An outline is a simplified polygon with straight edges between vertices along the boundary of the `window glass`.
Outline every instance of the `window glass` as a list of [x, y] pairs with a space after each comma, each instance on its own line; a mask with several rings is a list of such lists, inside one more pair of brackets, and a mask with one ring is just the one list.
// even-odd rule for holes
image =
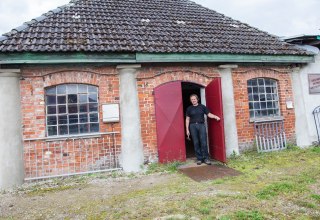
[[254, 78], [256, 79], [251, 79], [247, 81], [247, 86], [249, 106], [250, 117], [253, 118], [260, 117], [279, 116], [280, 114], [278, 99], [277, 81], [272, 79], [264, 78]]
[[66, 84], [48, 88], [47, 88], [45, 92], [47, 128], [47, 135], [52, 136], [69, 135], [90, 133], [95, 132], [99, 132], [98, 93], [98, 87], [90, 85], [80, 84]]

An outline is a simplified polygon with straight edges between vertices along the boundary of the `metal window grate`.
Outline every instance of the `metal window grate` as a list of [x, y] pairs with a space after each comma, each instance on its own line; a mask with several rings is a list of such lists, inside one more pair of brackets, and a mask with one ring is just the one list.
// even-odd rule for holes
[[255, 133], [256, 144], [258, 152], [266, 152], [285, 149], [286, 147], [286, 137], [284, 129], [284, 123], [282, 119], [281, 121], [263, 122], [256, 122], [254, 123]]
[[320, 106], [319, 106], [315, 108], [312, 113], [314, 117], [315, 124], [318, 138], [318, 142], [320, 145]]
[[25, 180], [33, 180], [81, 174], [93, 173], [121, 169], [119, 162], [120, 146], [117, 145], [116, 141], [118, 132], [112, 132], [100, 137], [79, 137], [69, 138], [65, 140], [54, 140], [50, 141], [41, 139], [33, 139], [25, 140], [24, 145]]

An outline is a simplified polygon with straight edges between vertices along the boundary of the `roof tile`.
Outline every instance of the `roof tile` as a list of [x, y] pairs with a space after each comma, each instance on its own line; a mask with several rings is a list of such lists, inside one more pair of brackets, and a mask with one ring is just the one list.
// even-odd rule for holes
[[0, 52], [36, 52], [40, 51], [55, 52], [67, 51], [100, 52], [156, 52], [171, 53], [175, 52], [184, 53], [224, 53], [247, 54], [288, 55], [297, 55], [308, 54], [303, 50], [298, 49], [294, 46], [286, 43], [274, 36], [243, 23], [232, 19], [224, 15], [208, 9], [188, 0], [74, 0], [67, 5], [59, 7], [44, 14], [0, 37]]

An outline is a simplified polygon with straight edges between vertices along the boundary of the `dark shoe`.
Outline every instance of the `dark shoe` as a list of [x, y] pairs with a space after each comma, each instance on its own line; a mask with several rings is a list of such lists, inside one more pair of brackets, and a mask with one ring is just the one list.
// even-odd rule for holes
[[197, 162], [197, 165], [201, 165], [202, 163], [201, 159], [200, 161], [199, 159]]
[[208, 165], [211, 165], [211, 161], [209, 159], [205, 159], [204, 163]]

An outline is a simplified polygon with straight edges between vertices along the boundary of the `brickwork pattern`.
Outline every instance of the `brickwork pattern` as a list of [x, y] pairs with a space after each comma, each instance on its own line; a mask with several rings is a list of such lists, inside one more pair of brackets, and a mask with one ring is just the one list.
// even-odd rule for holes
[[156, 121], [154, 101], [154, 97], [153, 92], [156, 87], [162, 84], [174, 81], [180, 81], [191, 82], [199, 84], [205, 86], [211, 82], [214, 77], [220, 77], [219, 72], [215, 66], [197, 66], [187, 65], [165, 66], [160, 65], [156, 66], [147, 65], [143, 66], [140, 72], [137, 77], [138, 81], [138, 89], [140, 110], [141, 120], [141, 124], [142, 138], [145, 151], [148, 155], [149, 160], [152, 161], [157, 160], [158, 153], [157, 142]]
[[[24, 139], [40, 138], [46, 138], [45, 101], [45, 88], [61, 84], [70, 83], [83, 83], [98, 86], [99, 90], [100, 132], [122, 131], [120, 123], [106, 124], [102, 122], [102, 109], [101, 105], [107, 103], [119, 103], [119, 78], [115, 67], [95, 66], [26, 66], [22, 70], [24, 80], [21, 80], [21, 94], [23, 129], [23, 135]], [[168, 82], [176, 81], [180, 81], [196, 83], [205, 87], [216, 77], [220, 77], [219, 71], [216, 65], [204, 64], [199, 64], [195, 65], [189, 64], [179, 64], [173, 65], [161, 64], [155, 65], [147, 64], [142, 66], [137, 76], [137, 83], [141, 121], [141, 129], [145, 160], [145, 162], [157, 161], [158, 153], [155, 109], [154, 100], [154, 88]], [[278, 82], [281, 115], [284, 117], [285, 129], [288, 139], [294, 141], [295, 130], [294, 128], [295, 122], [294, 109], [286, 109], [286, 103], [287, 99], [293, 101], [290, 73], [290, 69], [284, 68], [241, 67], [233, 70], [233, 78], [236, 114], [236, 120], [240, 150], [244, 150], [253, 146], [254, 140], [254, 130], [253, 123], [250, 123], [247, 87], [247, 80], [259, 77], [266, 77], [276, 79]], [[121, 150], [121, 134], [116, 137], [116, 148]], [[27, 155], [32, 152], [32, 147], [28, 148], [27, 142], [25, 142], [25, 151]], [[36, 163], [30, 163], [29, 169], [31, 173], [35, 170]], [[66, 152], [62, 152], [62, 155], [71, 155], [70, 151]], [[41, 146], [40, 140], [34, 145]], [[44, 158], [37, 158], [31, 157], [40, 161]], [[48, 168], [54, 175], [54, 169]], [[61, 164], [56, 167], [63, 169]], [[79, 158], [80, 162], [84, 158]]]
[[[24, 140], [29, 139], [46, 138], [46, 124], [45, 101], [45, 89], [51, 86], [55, 86], [60, 84], [77, 83], [89, 84], [99, 87], [99, 106], [100, 132], [110, 132], [114, 131], [120, 133], [121, 128], [120, 123], [106, 124], [102, 122], [102, 105], [108, 103], [119, 103], [119, 79], [115, 67], [56, 67], [48, 66], [34, 67], [31, 66], [22, 68], [22, 75], [25, 80], [21, 80], [21, 96], [22, 112], [23, 134]], [[47, 175], [58, 175], [63, 170], [69, 169], [70, 163], [64, 162], [72, 158], [75, 172], [84, 172], [85, 168], [76, 166], [84, 163], [83, 161], [92, 160], [87, 155], [99, 155], [92, 158], [98, 158], [107, 152], [112, 147], [119, 150], [111, 150], [117, 155], [112, 155], [117, 157], [121, 148], [121, 135], [117, 135], [115, 139], [115, 144], [106, 144], [107, 149], [102, 149], [100, 145], [86, 146], [86, 154], [82, 153], [78, 154], [75, 152], [81, 150], [77, 149], [72, 153], [67, 146], [65, 141], [62, 148], [59, 144], [52, 148], [50, 144], [44, 140], [24, 141], [26, 176], [31, 178], [36, 176], [40, 173], [44, 173]], [[102, 138], [110, 138], [106, 135], [103, 135]], [[88, 138], [88, 142], [96, 140]]]
[[287, 138], [291, 142], [295, 142], [295, 116], [294, 109], [286, 109], [286, 101], [288, 100], [293, 101], [293, 96], [291, 79], [290, 74], [290, 69], [284, 67], [282, 68], [267, 68], [257, 67], [245, 68], [244, 67], [233, 70], [233, 83], [235, 100], [236, 116], [239, 146], [241, 152], [249, 148], [252, 148], [254, 144], [254, 129], [253, 122], [248, 122], [250, 121], [247, 86], [247, 82], [249, 79], [261, 77], [271, 78], [277, 80], [278, 84], [278, 90], [280, 109], [281, 116], [285, 117], [284, 118], [284, 126]]

